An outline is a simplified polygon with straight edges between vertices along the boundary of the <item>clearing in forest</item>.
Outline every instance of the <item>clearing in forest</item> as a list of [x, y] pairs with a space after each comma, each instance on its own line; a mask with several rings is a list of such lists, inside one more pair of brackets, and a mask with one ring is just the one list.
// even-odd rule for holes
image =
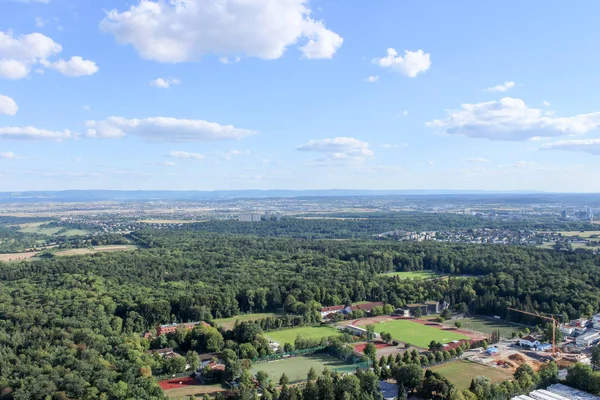
[[397, 272], [397, 271], [380, 274], [382, 276], [386, 276], [393, 277], [397, 276], [401, 279], [425, 279], [437, 277], [442, 276], [432, 271], [425, 270], [420, 271], [409, 271]]
[[477, 376], [485, 376], [489, 378], [492, 383], [498, 383], [512, 378], [511, 370], [500, 367], [492, 367], [468, 361], [456, 361], [435, 366], [429, 369], [439, 373], [445, 377], [459, 389], [468, 389], [473, 378]]
[[221, 327], [226, 330], [232, 329], [235, 324], [236, 319], [241, 322], [244, 321], [253, 321], [260, 320], [264, 319], [268, 317], [276, 317], [280, 315], [275, 313], [254, 313], [252, 314], [244, 314], [232, 317], [215, 319], [214, 322], [216, 325]]

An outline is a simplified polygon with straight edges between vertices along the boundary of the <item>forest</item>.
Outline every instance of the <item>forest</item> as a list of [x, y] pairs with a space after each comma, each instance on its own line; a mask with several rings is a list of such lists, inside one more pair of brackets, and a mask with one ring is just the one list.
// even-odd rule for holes
[[[472, 313], [507, 316], [506, 306], [557, 314], [572, 318], [597, 312], [600, 305], [600, 259], [589, 252], [562, 252], [525, 247], [436, 243], [412, 243], [335, 240], [312, 240], [209, 233], [188, 228], [139, 231], [130, 236], [142, 248], [133, 252], [102, 253], [71, 257], [54, 257], [32, 262], [0, 263], [0, 399], [96, 399], [163, 399], [163, 394], [152, 374], [156, 368], [156, 360], [146, 352], [151, 344], [140, 335], [157, 324], [202, 320], [209, 322], [214, 318], [234, 316], [244, 312], [282, 311], [293, 314], [297, 324], [313, 324], [320, 320], [317, 311], [320, 307], [358, 301], [381, 301], [395, 307], [428, 300], [448, 301], [453, 307], [467, 307]], [[415, 281], [380, 275], [386, 271], [436, 270], [450, 278]], [[250, 342], [258, 353], [264, 344], [246, 335], [218, 332], [223, 338], [223, 346], [240, 346]], [[200, 351], [207, 350], [207, 334], [219, 340], [214, 332], [201, 332], [195, 343], [190, 337], [185, 345]]]

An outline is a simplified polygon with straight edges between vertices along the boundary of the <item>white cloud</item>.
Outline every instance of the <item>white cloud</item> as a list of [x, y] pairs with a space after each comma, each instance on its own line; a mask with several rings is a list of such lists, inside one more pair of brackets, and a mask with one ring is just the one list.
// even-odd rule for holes
[[488, 163], [489, 161], [488, 159], [484, 158], [476, 157], [472, 157], [474, 158], [468, 158], [463, 160], [463, 162], [470, 163]]
[[361, 162], [367, 157], [372, 157], [374, 152], [369, 149], [369, 144], [354, 138], [344, 137], [335, 137], [337, 138], [330, 139], [312, 140], [307, 143], [297, 147], [297, 150], [309, 152], [318, 152], [327, 154], [327, 159], [322, 161], [328, 162], [332, 161], [337, 162]]
[[45, 20], [40, 17], [36, 17], [35, 19], [35, 23], [36, 27], [41, 28], [45, 26], [46, 22]]
[[527, 140], [537, 136], [542, 137], [552, 137], [564, 135], [580, 135], [594, 130], [600, 127], [600, 112], [581, 114], [571, 117], [556, 117], [550, 112], [528, 107], [523, 100], [506, 97], [500, 100], [474, 104], [462, 104], [460, 110], [448, 110], [446, 118], [426, 123], [429, 127], [440, 129], [443, 134], [452, 135], [461, 135], [469, 137], [511, 141]]
[[84, 105], [82, 108], [87, 111], [90, 111], [91, 109], [91, 107], [87, 105]]
[[197, 141], [237, 140], [257, 133], [256, 131], [237, 128], [230, 125], [221, 125], [217, 123], [200, 120], [180, 119], [164, 117], [157, 117], [141, 119], [129, 119], [114, 116], [98, 121], [91, 120], [86, 122], [88, 137], [111, 138], [118, 138], [128, 135], [140, 137], [150, 141], [190, 142]]
[[430, 165], [433, 165], [435, 162], [432, 160], [430, 160], [426, 162]]
[[62, 60], [54, 61], [49, 61], [49, 58], [53, 57], [62, 52], [62, 46], [54, 41], [50, 38], [40, 33], [33, 33], [15, 37], [11, 31], [5, 32], [0, 32], [0, 76], [9, 79], [20, 79], [26, 77], [33, 66], [41, 65], [46, 68], [56, 70], [67, 76], [77, 76], [90, 75], [97, 72], [98, 68], [93, 61], [85, 60], [77, 56], [72, 57], [69, 61]]
[[491, 92], [505, 92], [515, 86], [515, 83], [511, 81], [508, 81], [503, 84], [498, 85], [484, 89], [484, 91]]
[[168, 63], [188, 62], [200, 60], [202, 56], [209, 54], [221, 56], [239, 56], [254, 57], [268, 60], [280, 58], [289, 46], [298, 44], [304, 58], [331, 58], [344, 41], [339, 35], [327, 29], [322, 21], [312, 19], [308, 0], [195, 0], [175, 1], [141, 0], [124, 12], [114, 9], [109, 11], [100, 24], [101, 29], [113, 35], [119, 43], [132, 45], [139, 53], [142, 58]]
[[587, 153], [595, 155], [600, 155], [600, 139], [589, 139], [585, 140], [569, 140], [559, 141], [552, 143], [547, 144], [541, 147], [542, 150], [561, 150]]
[[163, 165], [166, 166], [171, 167], [176, 166], [176, 163], [175, 162], [171, 162], [167, 161], [168, 162], [164, 162]]
[[171, 151], [167, 154], [171, 157], [181, 159], [189, 159], [200, 160], [205, 158], [205, 156], [201, 154], [197, 153], [193, 153], [182, 151]]
[[164, 89], [168, 89], [173, 85], [178, 85], [181, 83], [179, 79], [173, 78], [158, 78], [150, 82], [150, 85], [155, 87]]
[[12, 152], [0, 152], [0, 159], [12, 159], [16, 158], [15, 154]]
[[396, 148], [400, 147], [399, 146], [398, 144], [394, 144], [384, 143], [386, 144], [382, 144], [380, 147], [387, 149]]
[[17, 103], [11, 98], [7, 96], [1, 95], [0, 96], [0, 114], [13, 115], [17, 114], [18, 108]]
[[246, 149], [247, 150], [231, 150], [227, 152], [225, 152], [219, 153], [220, 156], [225, 159], [228, 160], [232, 159], [233, 156], [244, 155], [248, 155], [250, 154], [250, 150]]
[[373, 83], [378, 81], [379, 80], [379, 76], [371, 76], [367, 77], [365, 81], [369, 83]]
[[427, 71], [431, 67], [430, 53], [424, 53], [422, 49], [415, 52], [407, 50], [405, 50], [404, 56], [399, 56], [396, 50], [390, 47], [387, 51], [387, 57], [375, 58], [372, 62], [384, 68], [388, 68], [396, 71], [408, 77], [414, 78], [420, 73]]
[[52, 140], [59, 141], [70, 138], [74, 135], [69, 130], [59, 131], [53, 131], [44, 129], [40, 129], [30, 126], [25, 127], [0, 127], [0, 139], [11, 140]]
[[224, 64], [232, 64], [237, 63], [241, 61], [241, 57], [238, 56], [234, 58], [222, 57], [219, 58], [219, 61]]
[[99, 69], [95, 62], [88, 60], [84, 60], [82, 57], [74, 56], [68, 61], [61, 59], [55, 62], [42, 61], [42, 63], [46, 68], [55, 70], [68, 77], [76, 77], [87, 76], [95, 74]]
[[545, 107], [550, 107], [551, 105], [551, 103], [547, 101], [544, 100], [542, 103]]

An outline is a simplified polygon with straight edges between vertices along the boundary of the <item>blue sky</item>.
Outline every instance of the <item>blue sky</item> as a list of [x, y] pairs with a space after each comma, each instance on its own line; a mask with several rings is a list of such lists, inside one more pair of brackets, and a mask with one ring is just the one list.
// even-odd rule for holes
[[598, 93], [600, 2], [580, 1], [576, 7], [565, 1], [508, 1], [497, 3], [470, 1], [196, 0], [156, 1], [76, 0], [0, 0], [0, 191], [72, 189], [170, 189], [187, 190], [238, 189], [478, 189], [495, 190], [600, 191], [600, 100]]

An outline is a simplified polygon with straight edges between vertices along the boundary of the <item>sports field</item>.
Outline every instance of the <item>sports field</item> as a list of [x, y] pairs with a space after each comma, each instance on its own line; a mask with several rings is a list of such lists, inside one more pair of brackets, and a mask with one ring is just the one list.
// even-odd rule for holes
[[436, 277], [441, 276], [431, 271], [407, 271], [405, 272], [390, 272], [379, 275], [383, 276], [387, 276], [392, 277], [397, 276], [403, 279], [424, 279]]
[[468, 361], [457, 361], [435, 366], [430, 369], [441, 374], [460, 389], [468, 389], [473, 378], [477, 376], [486, 376], [494, 383], [500, 382], [512, 378], [511, 370], [498, 367], [491, 367]]
[[346, 364], [340, 360], [328, 354], [320, 353], [307, 356], [294, 357], [270, 362], [254, 364], [251, 369], [251, 373], [254, 375], [260, 370], [268, 373], [273, 381], [277, 384], [282, 374], [285, 373], [291, 382], [295, 382], [301, 380], [305, 380], [310, 369], [312, 367], [319, 376], [326, 366], [331, 371], [337, 371], [341, 373], [346, 372], [352, 372], [356, 370], [357, 365], [350, 364]]
[[409, 343], [423, 348], [427, 348], [432, 340], [445, 344], [454, 340], [469, 339], [468, 337], [450, 330], [444, 330], [407, 320], [398, 319], [375, 324], [375, 332], [379, 333], [384, 332], [390, 333], [393, 338], [402, 342]]
[[274, 313], [254, 313], [252, 314], [244, 314], [233, 317], [227, 318], [220, 318], [214, 320], [215, 324], [224, 328], [225, 329], [232, 329], [234, 325], [236, 320], [241, 321], [239, 322], [246, 321], [250, 321], [250, 320], [254, 321], [263, 319], [269, 317], [275, 317], [279, 315]]
[[[484, 333], [485, 334], [490, 334], [499, 330], [500, 330], [500, 336], [504, 338], [511, 338], [512, 332], [520, 332], [524, 327], [516, 325], [512, 325], [502, 320], [490, 320], [482, 318], [463, 318], [458, 320], [462, 325], [460, 329]], [[442, 323], [448, 327], [454, 327], [455, 320], [449, 320]]]
[[339, 335], [342, 333], [340, 330], [326, 326], [321, 327], [302, 327], [298, 328], [267, 332], [264, 335], [270, 340], [282, 345], [286, 343], [294, 343], [296, 339], [299, 335], [306, 339], [317, 339], [326, 338], [330, 336]]

